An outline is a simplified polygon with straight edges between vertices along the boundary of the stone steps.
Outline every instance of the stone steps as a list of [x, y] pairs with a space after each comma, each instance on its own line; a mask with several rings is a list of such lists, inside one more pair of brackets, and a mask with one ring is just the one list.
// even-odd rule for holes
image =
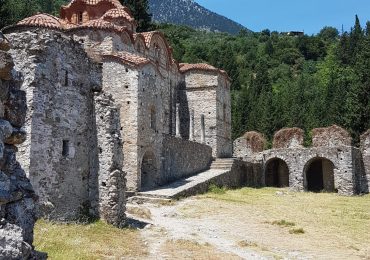
[[212, 168], [208, 170], [187, 178], [182, 179], [161, 187], [159, 187], [149, 191], [139, 192], [134, 196], [128, 199], [128, 203], [133, 203], [140, 204], [146, 202], [156, 204], [168, 203], [172, 200], [176, 200], [177, 199], [207, 192], [211, 184], [223, 184], [223, 180], [225, 180], [225, 176], [230, 173], [232, 167], [235, 159], [218, 159], [211, 164], [216, 168]]

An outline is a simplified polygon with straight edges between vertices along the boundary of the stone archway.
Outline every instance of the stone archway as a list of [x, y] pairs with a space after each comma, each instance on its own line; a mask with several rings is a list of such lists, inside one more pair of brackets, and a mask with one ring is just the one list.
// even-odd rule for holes
[[329, 160], [325, 158], [314, 158], [307, 163], [305, 167], [305, 187], [307, 191], [316, 192], [323, 192], [321, 191], [330, 192], [336, 192], [334, 178], [334, 164]]
[[270, 187], [277, 187], [281, 188], [285, 187], [289, 187], [289, 169], [287, 163], [281, 159], [277, 158], [274, 158], [270, 160], [265, 164], [265, 186]]
[[157, 174], [158, 169], [156, 163], [156, 159], [155, 154], [151, 151], [147, 151], [144, 155], [142, 160], [141, 167], [141, 190], [147, 190], [156, 186], [156, 182]]

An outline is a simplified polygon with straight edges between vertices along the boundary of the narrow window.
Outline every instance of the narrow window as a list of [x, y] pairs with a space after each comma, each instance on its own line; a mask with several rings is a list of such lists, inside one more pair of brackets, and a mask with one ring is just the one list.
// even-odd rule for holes
[[68, 82], [69, 80], [68, 77], [69, 79], [69, 75], [68, 71], [65, 71], [65, 84], [63, 85], [68, 86]]
[[83, 20], [83, 14], [84, 13], [80, 12], [78, 14], [78, 23], [81, 24], [82, 24]]
[[151, 129], [156, 130], [156, 112], [154, 108], [152, 108], [150, 112], [150, 119]]
[[226, 122], [226, 115], [227, 117], [226, 113], [226, 108], [227, 110], [226, 105], [225, 103], [223, 106], [223, 121]]
[[64, 157], [68, 157], [69, 155], [69, 146], [70, 148], [69, 144], [69, 140], [63, 140], [63, 145], [62, 154]]

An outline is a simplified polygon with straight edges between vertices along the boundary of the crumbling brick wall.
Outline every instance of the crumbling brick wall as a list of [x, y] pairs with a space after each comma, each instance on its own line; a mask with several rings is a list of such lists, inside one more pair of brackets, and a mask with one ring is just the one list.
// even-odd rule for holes
[[266, 140], [264, 136], [260, 133], [252, 131], [251, 132], [247, 132], [241, 137], [235, 140], [233, 145], [233, 149], [234, 157], [243, 158], [247, 156], [249, 156], [255, 153], [258, 153], [263, 151], [266, 145]]
[[313, 147], [318, 147], [325, 146], [329, 147], [340, 146], [351, 146], [352, 144], [352, 139], [348, 131], [336, 125], [334, 125], [329, 127], [323, 128], [317, 128], [312, 130], [312, 143]]
[[8, 52], [10, 48], [10, 44], [2, 34], [0, 36], [0, 259], [28, 259], [32, 254], [33, 232], [34, 224], [36, 220], [35, 205], [36, 196], [30, 183], [24, 171], [20, 166], [16, 159], [17, 145], [25, 141], [26, 133], [20, 128], [25, 124], [26, 110], [26, 102], [25, 93], [17, 88], [16, 82], [12, 81], [12, 71], [14, 64], [11, 56]]
[[275, 133], [273, 141], [273, 147], [274, 149], [295, 148], [303, 147], [304, 137], [304, 132], [302, 129], [298, 128], [284, 128]]

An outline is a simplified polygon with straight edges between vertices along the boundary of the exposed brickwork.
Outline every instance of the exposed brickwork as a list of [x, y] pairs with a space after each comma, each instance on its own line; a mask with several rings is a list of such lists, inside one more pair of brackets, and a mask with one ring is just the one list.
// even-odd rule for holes
[[298, 128], [285, 128], [275, 133], [273, 141], [273, 148], [275, 149], [288, 148], [292, 148], [303, 147], [304, 137], [304, 132], [302, 129]]
[[352, 144], [352, 139], [348, 131], [336, 125], [332, 125], [334, 126], [323, 128], [317, 128], [312, 130], [312, 145], [316, 147], [325, 146], [331, 147], [332, 146], [338, 146], [342, 145], [351, 146]]

